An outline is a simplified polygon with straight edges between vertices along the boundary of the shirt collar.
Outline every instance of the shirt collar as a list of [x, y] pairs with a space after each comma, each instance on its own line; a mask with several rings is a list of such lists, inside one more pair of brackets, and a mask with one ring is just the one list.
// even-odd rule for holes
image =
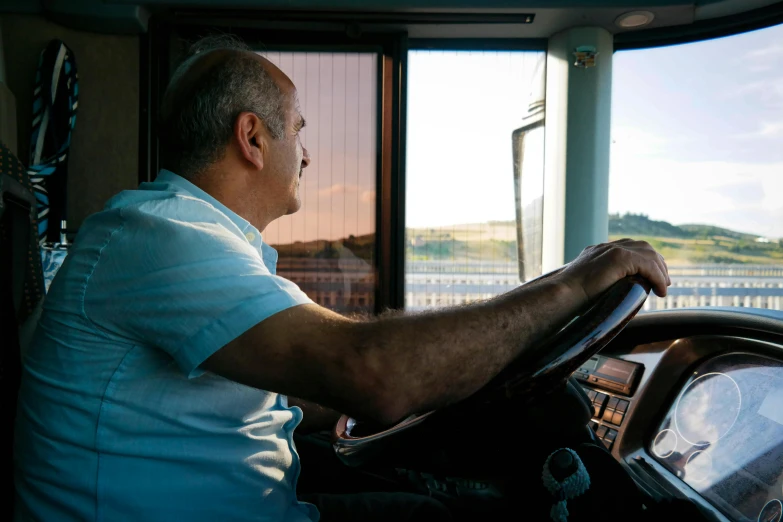
[[176, 188], [208, 203], [227, 216], [240, 230], [245, 236], [249, 243], [260, 250], [264, 261], [267, 266], [273, 274], [276, 272], [276, 265], [278, 257], [277, 251], [263, 241], [262, 235], [254, 226], [227, 207], [215, 198], [186, 179], [166, 169], [161, 169], [155, 181], [157, 183], [164, 183], [172, 185]]
[[[260, 238], [261, 235], [255, 227], [223, 204], [208, 193], [186, 179], [166, 169], [161, 169], [155, 181], [173, 185], [199, 199], [206, 201], [228, 217], [247, 237], [250, 232]], [[253, 243], [249, 236], [248, 240]]]

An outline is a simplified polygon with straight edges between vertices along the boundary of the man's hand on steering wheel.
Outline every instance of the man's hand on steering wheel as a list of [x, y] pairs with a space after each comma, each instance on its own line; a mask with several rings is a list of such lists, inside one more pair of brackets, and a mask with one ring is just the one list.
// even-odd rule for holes
[[588, 247], [573, 261], [567, 265], [557, 276], [574, 290], [583, 293], [586, 301], [592, 300], [618, 281], [628, 276], [639, 275], [649, 282], [656, 295], [664, 297], [671, 282], [666, 263], [662, 255], [655, 251], [648, 242], [629, 239], [622, 239], [612, 242]]
[[[498, 330], [486, 332], [483, 337], [484, 357], [471, 359], [474, 364], [489, 367], [503, 360], [496, 356], [505, 349], [510, 349], [511, 358], [493, 377], [468, 395], [441, 406], [442, 411], [412, 410], [418, 414], [390, 427], [376, 426], [354, 428], [353, 420], [343, 415], [335, 429], [335, 450], [346, 463], [356, 466], [367, 462], [377, 454], [391, 454], [421, 440], [422, 434], [434, 434], [433, 441], [444, 440], [445, 432], [462, 425], [462, 419], [480, 417], [482, 412], [498, 412], [560, 391], [573, 371], [610, 342], [641, 308], [651, 287], [663, 297], [670, 282], [665, 261], [650, 245], [643, 241], [621, 240], [588, 248], [573, 262], [560, 270], [546, 275], [508, 294], [487, 303], [482, 315], [506, 318], [500, 325], [482, 317], [475, 317], [476, 324], [494, 324], [501, 332], [510, 326], [514, 333], [508, 341], [493, 336]], [[470, 378], [461, 380], [460, 386], [472, 387], [478, 382]], [[523, 320], [518, 329], [513, 323], [520, 319], [520, 313]], [[435, 387], [439, 382], [432, 378], [428, 384]], [[462, 347], [456, 346], [449, 348], [453, 354]]]

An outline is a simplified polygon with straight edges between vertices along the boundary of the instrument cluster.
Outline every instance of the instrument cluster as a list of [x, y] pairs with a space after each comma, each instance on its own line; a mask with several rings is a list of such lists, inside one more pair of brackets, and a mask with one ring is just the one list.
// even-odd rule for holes
[[783, 362], [754, 354], [734, 353], [709, 359], [692, 373], [655, 432], [651, 434], [648, 449], [655, 459], [733, 520], [744, 521], [779, 522], [783, 519]]

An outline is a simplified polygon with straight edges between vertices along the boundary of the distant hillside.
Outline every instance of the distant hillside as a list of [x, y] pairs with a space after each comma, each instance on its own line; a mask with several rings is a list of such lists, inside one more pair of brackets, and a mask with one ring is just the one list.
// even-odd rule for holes
[[[708, 225], [691, 224], [676, 226], [664, 221], [651, 220], [645, 215], [634, 214], [616, 215], [609, 215], [609, 240], [627, 237], [647, 241], [663, 254], [670, 266], [702, 264], [766, 264], [783, 265], [783, 240], [764, 240], [758, 236]], [[440, 260], [463, 261], [467, 264], [482, 261], [517, 263], [516, 225], [514, 221], [497, 221], [483, 223], [459, 224], [429, 228], [407, 228], [405, 244], [406, 259], [410, 261], [427, 261]], [[371, 264], [374, 257], [376, 237], [371, 234], [328, 241], [323, 240], [273, 245], [279, 252], [281, 257], [338, 259], [346, 255], [344, 248]]]
[[609, 235], [614, 235], [631, 237], [638, 236], [648, 236], [663, 237], [684, 238], [691, 237], [690, 233], [665, 221], [658, 221], [650, 220], [646, 215], [636, 214], [610, 214], [609, 219]]
[[783, 239], [776, 241], [763, 240], [760, 236], [738, 232], [716, 226], [693, 224], [676, 226], [667, 222], [651, 220], [646, 215], [632, 214], [619, 215], [614, 214], [609, 216], [609, 231], [610, 239], [618, 239], [624, 237], [646, 240], [665, 256], [669, 265], [711, 264], [715, 263], [730, 264], [783, 264]]
[[318, 240], [305, 242], [297, 241], [293, 243], [285, 244], [274, 244], [270, 245], [278, 251], [280, 257], [299, 258], [308, 258], [337, 259], [341, 257], [341, 248], [347, 248], [356, 256], [363, 259], [368, 262], [372, 262], [375, 248], [375, 234], [357, 236], [349, 235], [349, 237], [332, 241]]
[[740, 240], [754, 241], [760, 236], [738, 232], [719, 227], [709, 225], [691, 224], [676, 226], [664, 221], [655, 221], [642, 214], [609, 214], [609, 234], [613, 236], [617, 235], [634, 236], [646, 236], [676, 238], [706, 239], [717, 236]]
[[690, 234], [695, 238], [709, 238], [714, 236], [725, 237], [739, 240], [754, 241], [761, 236], [732, 231], [724, 228], [706, 225], [690, 224], [678, 226], [682, 230]]

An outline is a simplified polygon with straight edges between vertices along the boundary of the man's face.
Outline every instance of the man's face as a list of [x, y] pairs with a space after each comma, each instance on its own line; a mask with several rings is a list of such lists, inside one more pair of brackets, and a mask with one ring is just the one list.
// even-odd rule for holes
[[301, 203], [299, 191], [300, 181], [304, 170], [310, 162], [309, 154], [301, 142], [300, 133], [305, 125], [305, 121], [299, 109], [295, 88], [291, 87], [285, 94], [285, 115], [286, 119], [284, 136], [278, 140], [271, 140], [270, 144], [269, 159], [270, 172], [273, 177], [272, 182], [277, 186], [275, 191], [281, 200], [282, 210], [286, 214], [291, 214], [299, 210]]

